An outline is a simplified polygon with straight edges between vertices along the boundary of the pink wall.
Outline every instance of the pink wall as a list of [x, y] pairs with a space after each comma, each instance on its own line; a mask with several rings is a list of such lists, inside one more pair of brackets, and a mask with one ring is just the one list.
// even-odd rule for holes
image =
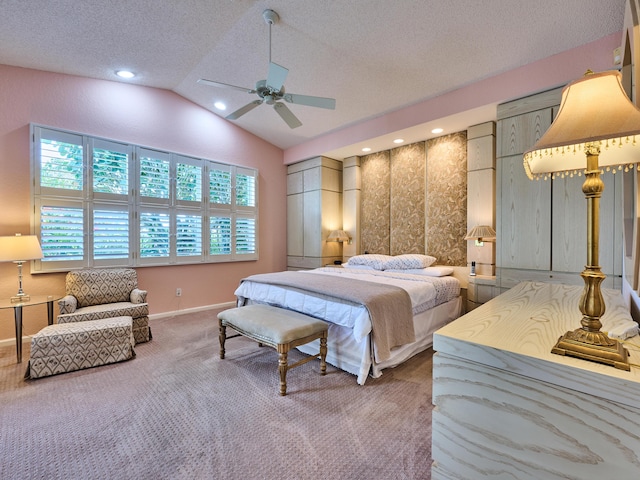
[[[483, 106], [500, 103], [564, 85], [582, 76], [587, 70], [600, 71], [613, 69], [613, 50], [621, 45], [622, 33], [615, 33], [593, 42], [458, 89], [419, 103], [339, 130], [285, 150], [284, 155], [285, 163], [289, 164], [317, 156], [325, 152], [330, 151], [362, 141]], [[494, 116], [484, 121], [495, 120]]]
[[[233, 292], [242, 277], [253, 273], [286, 270], [286, 245], [281, 234], [286, 228], [286, 171], [282, 150], [260, 139], [170, 91], [0, 65], [0, 235], [30, 234], [30, 162], [29, 123], [35, 123], [140, 145], [259, 169], [259, 216], [260, 260], [250, 262], [138, 268], [139, 284], [150, 292], [148, 298], [152, 314], [234, 301]], [[64, 294], [64, 273], [30, 275], [29, 264], [24, 265], [24, 287], [26, 292], [35, 295]], [[0, 296], [7, 298], [17, 291], [17, 273], [15, 264], [0, 262]], [[46, 308], [30, 307], [23, 310], [24, 335], [33, 334], [46, 325]], [[0, 310], [0, 339], [14, 338], [13, 310]], [[175, 287], [183, 288], [182, 298], [175, 297]]]

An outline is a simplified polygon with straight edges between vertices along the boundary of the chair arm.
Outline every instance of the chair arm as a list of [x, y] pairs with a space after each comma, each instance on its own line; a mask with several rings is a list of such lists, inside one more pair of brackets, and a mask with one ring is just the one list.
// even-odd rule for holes
[[59, 300], [58, 302], [60, 314], [67, 314], [76, 312], [78, 302], [74, 296], [70, 295], [66, 295], [66, 296]]
[[147, 292], [148, 291], [135, 288], [131, 291], [130, 295], [130, 299], [131, 303], [138, 304], [146, 303], [146, 300]]

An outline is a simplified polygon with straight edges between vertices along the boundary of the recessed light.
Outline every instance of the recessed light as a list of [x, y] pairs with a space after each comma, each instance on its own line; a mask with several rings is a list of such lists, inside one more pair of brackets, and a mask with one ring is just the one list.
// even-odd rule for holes
[[219, 101], [216, 101], [213, 106], [219, 110], [226, 110], [226, 106], [223, 102]]
[[394, 140], [393, 139], [393, 143], [398, 144], [400, 144], [404, 142], [404, 139], [399, 138]]
[[371, 148], [367, 147], [361, 149], [363, 150], [361, 151], [366, 152], [370, 152], [371, 150]]
[[432, 130], [431, 133], [438, 134], [443, 132], [443, 129], [441, 128], [436, 128]]
[[126, 70], [118, 70], [115, 74], [122, 78], [129, 79], [135, 77], [135, 75], [133, 72]]

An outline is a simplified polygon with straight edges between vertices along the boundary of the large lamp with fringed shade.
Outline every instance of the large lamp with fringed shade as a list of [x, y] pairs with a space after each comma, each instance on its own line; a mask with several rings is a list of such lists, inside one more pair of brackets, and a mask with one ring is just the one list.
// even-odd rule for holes
[[560, 109], [553, 123], [532, 149], [524, 153], [524, 167], [529, 179], [549, 179], [585, 174], [582, 190], [587, 201], [587, 263], [581, 275], [584, 281], [584, 289], [579, 302], [579, 308], [582, 314], [581, 327], [563, 335], [552, 349], [552, 353], [571, 356], [606, 364], [625, 370], [630, 370], [627, 351], [617, 340], [609, 338], [601, 329], [600, 319], [605, 311], [605, 303], [601, 291], [601, 284], [606, 277], [601, 271], [599, 263], [599, 203], [604, 187], [600, 174], [606, 170], [627, 169], [640, 161], [640, 110], [629, 100], [622, 86], [620, 72], [610, 71], [598, 73], [587, 71], [584, 77], [564, 87]]

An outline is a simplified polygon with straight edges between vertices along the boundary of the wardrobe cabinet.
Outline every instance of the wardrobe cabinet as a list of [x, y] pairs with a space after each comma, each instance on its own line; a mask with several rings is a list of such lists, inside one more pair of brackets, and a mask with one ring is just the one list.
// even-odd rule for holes
[[317, 157], [287, 166], [287, 266], [289, 270], [318, 268], [342, 259], [342, 244], [337, 242], [327, 242], [326, 240], [332, 230], [342, 229], [342, 163], [326, 157]]
[[[496, 250], [496, 283], [499, 290], [504, 291], [525, 280], [554, 282], [583, 285], [583, 280], [579, 275], [587, 262], [587, 203], [582, 190], [584, 174], [544, 180], [529, 180], [523, 166], [523, 154], [534, 145], [550, 126], [560, 104], [562, 88], [553, 90], [503, 104], [498, 106], [496, 206], [497, 213], [496, 224], [497, 235]], [[620, 235], [622, 222], [622, 175], [608, 172], [602, 176], [605, 187], [600, 203], [600, 267], [607, 277], [604, 285], [610, 288], [619, 288], [622, 270], [622, 240]]]

